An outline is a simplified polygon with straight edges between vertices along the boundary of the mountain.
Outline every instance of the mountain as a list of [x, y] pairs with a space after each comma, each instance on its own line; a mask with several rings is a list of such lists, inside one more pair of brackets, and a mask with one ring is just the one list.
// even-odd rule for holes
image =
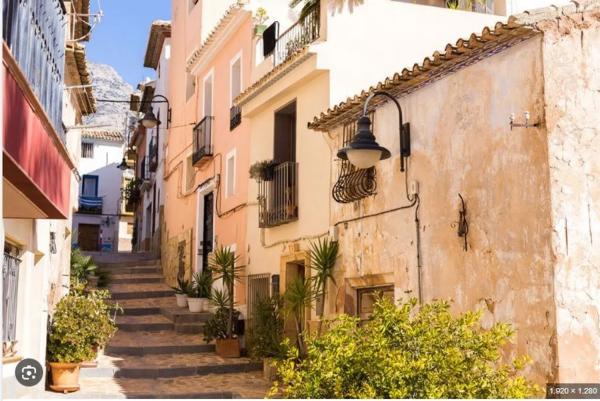
[[129, 114], [129, 103], [119, 103], [101, 102], [97, 99], [122, 100], [129, 101], [133, 88], [119, 74], [112, 66], [105, 64], [98, 64], [89, 62], [88, 65], [92, 79], [94, 96], [97, 100], [97, 112], [84, 118], [84, 124], [88, 126], [94, 126], [94, 129], [101, 130], [113, 130], [124, 131], [125, 119]]

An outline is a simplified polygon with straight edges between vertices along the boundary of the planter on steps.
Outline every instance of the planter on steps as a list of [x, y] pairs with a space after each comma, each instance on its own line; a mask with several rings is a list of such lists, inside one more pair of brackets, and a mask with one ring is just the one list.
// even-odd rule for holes
[[53, 384], [49, 386], [53, 391], [66, 393], [71, 392], [78, 391], [80, 387], [79, 385], [80, 365], [79, 363], [67, 363], [51, 362], [49, 363], [51, 370], [52, 382]]
[[231, 339], [216, 339], [216, 352], [220, 357], [227, 358], [239, 358], [241, 355], [240, 347], [240, 343], [238, 338]]
[[202, 312], [203, 310], [205, 298], [194, 298], [189, 297], [187, 298], [189, 310], [191, 312]]
[[177, 302], [177, 306], [180, 307], [187, 307], [188, 305], [188, 298], [187, 294], [175, 294]]

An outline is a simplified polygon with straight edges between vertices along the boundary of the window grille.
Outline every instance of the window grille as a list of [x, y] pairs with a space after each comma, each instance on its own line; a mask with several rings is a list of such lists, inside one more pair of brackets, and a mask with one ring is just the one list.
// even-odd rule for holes
[[3, 325], [3, 342], [11, 342], [16, 340], [17, 303], [18, 297], [18, 287], [19, 267], [22, 260], [19, 259], [6, 248], [4, 252], [3, 266], [2, 270], [3, 274]]
[[84, 158], [93, 158], [94, 156], [94, 144], [92, 143], [82, 143], [81, 152], [81, 157]]

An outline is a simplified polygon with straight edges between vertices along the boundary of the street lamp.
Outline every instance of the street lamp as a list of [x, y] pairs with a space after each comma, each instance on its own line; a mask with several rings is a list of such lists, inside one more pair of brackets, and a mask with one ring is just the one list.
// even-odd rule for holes
[[124, 155], [122, 161], [117, 167], [118, 168], [123, 171], [127, 170], [131, 168], [128, 164]]
[[[154, 115], [151, 105], [147, 111], [144, 116], [140, 121], [144, 127], [151, 129], [156, 127], [156, 126], [161, 124], [161, 121]], [[162, 95], [156, 95], [147, 103], [153, 104], [155, 98], [159, 98], [164, 99], [159, 103], [167, 103], [167, 129], [171, 121], [171, 110], [168, 99]]]
[[367, 114], [369, 102], [376, 96], [385, 96], [392, 100], [398, 108], [399, 116], [400, 154], [401, 158], [400, 169], [404, 173], [405, 159], [411, 155], [410, 144], [410, 127], [409, 123], [403, 123], [402, 115], [402, 111], [399, 103], [394, 96], [387, 92], [383, 91], [376, 91], [369, 96], [366, 100], [363, 109], [363, 114], [359, 119], [357, 123], [357, 132], [348, 146], [339, 150], [337, 155], [340, 159], [347, 160], [358, 168], [363, 169], [373, 167], [380, 160], [388, 159], [391, 155], [390, 151], [386, 148], [378, 144], [374, 135], [371, 130], [371, 121]]

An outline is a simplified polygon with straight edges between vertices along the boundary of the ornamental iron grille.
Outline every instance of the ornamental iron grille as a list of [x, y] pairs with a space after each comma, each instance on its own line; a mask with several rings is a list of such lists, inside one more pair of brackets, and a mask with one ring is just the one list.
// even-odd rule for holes
[[5, 246], [2, 270], [3, 276], [3, 302], [2, 306], [3, 326], [3, 343], [15, 341], [17, 316], [17, 306], [19, 267], [21, 261], [17, 256], [17, 251], [11, 247]]
[[270, 285], [270, 273], [264, 274], [256, 274], [248, 276], [248, 282], [247, 309], [248, 313], [247, 320], [247, 328], [251, 331], [254, 327], [254, 317], [256, 313], [256, 307], [260, 299], [269, 297]]
[[[347, 160], [339, 160], [339, 175], [337, 180], [332, 189], [332, 197], [339, 203], [351, 203], [375, 194], [377, 188], [375, 167], [364, 169], [359, 169], [353, 165]], [[342, 147], [345, 147], [352, 141], [357, 129], [356, 121], [344, 125], [342, 139]], [[373, 116], [371, 112], [370, 119], [374, 121]]]

